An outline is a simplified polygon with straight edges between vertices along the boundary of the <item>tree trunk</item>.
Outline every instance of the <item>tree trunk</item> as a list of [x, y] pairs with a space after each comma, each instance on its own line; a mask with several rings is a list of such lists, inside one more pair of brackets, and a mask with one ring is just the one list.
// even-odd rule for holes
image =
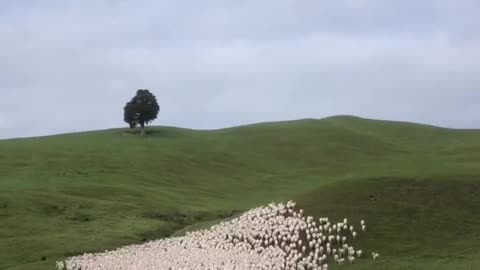
[[140, 123], [141, 129], [141, 134], [140, 132], [141, 136], [145, 136], [145, 125], [142, 121], [142, 123]]

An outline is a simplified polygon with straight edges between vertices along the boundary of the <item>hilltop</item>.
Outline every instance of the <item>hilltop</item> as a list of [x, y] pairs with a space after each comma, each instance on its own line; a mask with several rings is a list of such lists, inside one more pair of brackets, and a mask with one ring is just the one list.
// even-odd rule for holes
[[480, 131], [448, 129], [420, 124], [365, 119], [351, 116], [338, 116], [329, 118], [265, 123], [215, 130], [193, 130], [170, 127], [150, 127], [146, 138], [130, 135], [126, 128], [20, 139], [0, 140], [0, 269], [50, 269], [56, 259], [89, 251], [98, 251], [166, 236], [189, 225], [229, 217], [241, 211], [272, 201], [297, 200], [310, 215], [320, 216], [364, 218], [372, 222], [373, 238], [364, 243], [383, 252], [383, 262], [373, 265], [355, 266], [351, 269], [468, 269], [480, 268], [480, 239], [477, 232], [480, 227]]

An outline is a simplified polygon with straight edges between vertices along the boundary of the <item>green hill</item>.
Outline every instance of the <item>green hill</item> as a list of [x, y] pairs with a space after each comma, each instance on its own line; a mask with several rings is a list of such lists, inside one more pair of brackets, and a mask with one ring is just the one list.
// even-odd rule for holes
[[365, 218], [369, 226], [368, 238], [357, 244], [381, 252], [380, 260], [374, 264], [367, 260], [362, 264], [353, 265], [351, 269], [480, 269], [480, 130], [454, 130], [410, 123], [370, 120], [348, 116], [339, 116], [317, 120], [309, 119], [284, 122], [266, 123], [209, 131], [188, 130], [170, 127], [151, 127], [146, 138], [135, 136], [125, 129], [119, 129], [0, 141], [0, 269], [19, 270], [52, 269], [56, 259], [89, 251], [98, 251], [166, 236], [188, 225], [229, 217], [239, 211], [272, 201], [297, 200], [309, 215], [356, 219]]

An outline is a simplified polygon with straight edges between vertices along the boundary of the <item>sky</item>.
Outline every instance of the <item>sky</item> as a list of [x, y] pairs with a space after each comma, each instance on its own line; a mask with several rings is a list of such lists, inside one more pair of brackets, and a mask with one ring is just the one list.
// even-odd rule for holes
[[151, 124], [201, 129], [214, 129], [259, 122], [325, 117], [335, 115], [355, 115], [368, 118], [409, 121], [455, 128], [480, 128], [480, 18], [480, 0], [337, 0], [333, 1], [305, 0], [170, 0], [150, 1], [82, 0], [30, 0], [0, 1], [0, 138], [25, 137], [129, 126], [123, 120], [123, 107], [139, 89], [148, 89], [155, 94], [160, 106], [159, 118]]

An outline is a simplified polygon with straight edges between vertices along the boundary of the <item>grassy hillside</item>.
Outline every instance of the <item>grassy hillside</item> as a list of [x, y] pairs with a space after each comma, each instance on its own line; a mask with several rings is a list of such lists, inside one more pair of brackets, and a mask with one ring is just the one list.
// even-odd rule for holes
[[[415, 124], [372, 120], [343, 116], [321, 119], [259, 124], [212, 131], [198, 131], [166, 127], [152, 127], [146, 139], [132, 135], [121, 129], [43, 137], [0, 141], [0, 269], [18, 270], [51, 269], [56, 259], [88, 251], [97, 251], [166, 236], [188, 225], [228, 217], [239, 211], [271, 201], [295, 199], [312, 215], [319, 216], [366, 218], [371, 224], [370, 238], [363, 243], [380, 252], [382, 260], [375, 264], [358, 265], [351, 269], [480, 269], [480, 239], [477, 235], [480, 227], [480, 130], [453, 130]], [[377, 199], [374, 203], [368, 198], [373, 193]]]

